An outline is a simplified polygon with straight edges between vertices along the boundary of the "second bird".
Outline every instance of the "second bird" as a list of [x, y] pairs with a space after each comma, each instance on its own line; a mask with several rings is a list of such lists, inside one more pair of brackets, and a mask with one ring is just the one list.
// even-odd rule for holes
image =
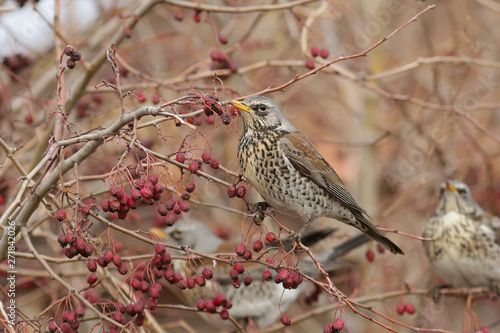
[[230, 102], [241, 111], [244, 123], [244, 130], [238, 145], [238, 156], [242, 173], [246, 180], [254, 187], [270, 206], [283, 213], [299, 217], [305, 220], [305, 224], [298, 233], [299, 238], [307, 226], [319, 217], [325, 216], [336, 219], [347, 224], [355, 227], [376, 241], [394, 254], [404, 254], [401, 249], [374, 226], [366, 217], [366, 211], [357, 204], [338, 175], [309, 140], [300, 133], [284, 116], [275, 102], [265, 96], [254, 96], [246, 99], [242, 102], [236, 101]]

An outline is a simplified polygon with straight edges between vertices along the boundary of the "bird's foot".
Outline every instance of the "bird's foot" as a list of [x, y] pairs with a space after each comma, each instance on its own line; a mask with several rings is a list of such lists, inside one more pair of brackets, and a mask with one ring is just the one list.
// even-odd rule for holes
[[253, 219], [255, 224], [260, 225], [260, 223], [264, 220], [265, 216], [264, 211], [271, 206], [266, 202], [256, 202], [258, 203], [254, 204], [250, 211], [252, 215], [254, 215]]
[[286, 241], [291, 242], [295, 242], [300, 243], [302, 239], [302, 232], [300, 231], [298, 232], [290, 231], [290, 233], [288, 237], [287, 236]]
[[440, 300], [441, 296], [441, 290], [444, 289], [451, 288], [451, 286], [449, 285], [440, 285], [432, 287], [428, 293], [428, 296], [431, 297], [434, 302], [434, 303], [438, 304]]
[[499, 296], [500, 298], [500, 283], [496, 282], [492, 282], [490, 286], [491, 293], [490, 298], [494, 299], [495, 301]]

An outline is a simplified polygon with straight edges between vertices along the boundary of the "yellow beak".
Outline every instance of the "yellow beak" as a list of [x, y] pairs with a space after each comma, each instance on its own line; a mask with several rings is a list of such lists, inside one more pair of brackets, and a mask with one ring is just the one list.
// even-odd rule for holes
[[166, 233], [162, 230], [157, 228], [152, 228], [148, 231], [151, 233], [155, 234], [162, 239], [165, 240], [167, 237]]
[[251, 108], [239, 101], [234, 100], [230, 102], [232, 105], [241, 110], [247, 112], [251, 112], [252, 110]]
[[456, 188], [449, 182], [446, 183], [445, 191], [448, 191], [457, 192]]

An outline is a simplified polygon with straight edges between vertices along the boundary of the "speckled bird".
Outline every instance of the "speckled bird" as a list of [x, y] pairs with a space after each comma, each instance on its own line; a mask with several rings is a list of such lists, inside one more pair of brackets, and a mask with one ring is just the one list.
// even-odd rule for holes
[[433, 269], [437, 274], [453, 287], [489, 287], [498, 292], [500, 280], [500, 218], [486, 213], [472, 198], [469, 187], [463, 182], [455, 180], [448, 180], [441, 185], [439, 202], [435, 213], [426, 223], [423, 230], [423, 236], [435, 240], [424, 242], [425, 251]]
[[284, 116], [275, 102], [265, 96], [252, 96], [241, 102], [237, 101], [230, 102], [240, 110], [244, 123], [244, 130], [238, 144], [237, 152], [240, 163], [240, 168], [245, 178], [259, 193], [270, 206], [283, 213], [299, 217], [305, 221], [304, 225], [295, 235], [299, 238], [303, 231], [316, 219], [323, 216], [329, 217], [345, 223], [358, 229], [383, 246], [394, 254], [404, 254], [401, 249], [381, 232], [368, 220], [366, 211], [358, 205], [332, 167], [307, 138], [300, 133]]
[[[184, 290], [183, 294], [188, 304], [193, 306], [199, 298], [210, 297], [213, 293], [223, 292], [231, 302], [232, 306], [229, 310], [229, 314], [241, 324], [251, 318], [256, 325], [262, 329], [276, 322], [282, 313], [294, 302], [298, 299], [308, 284], [304, 281], [295, 289], [284, 289], [283, 285], [270, 281], [263, 280], [262, 272], [266, 269], [266, 265], [244, 262], [246, 272], [241, 275], [241, 279], [248, 275], [252, 276], [253, 280], [251, 284], [247, 286], [243, 284], [238, 288], [234, 288], [233, 283], [228, 274], [231, 266], [219, 263], [214, 267], [215, 262], [207, 259], [203, 266], [196, 266], [192, 261], [190, 267], [199, 270], [204, 267], [214, 268], [214, 280], [207, 280], [207, 285], [201, 290], [197, 288]], [[236, 243], [221, 239], [216, 235], [202, 221], [191, 219], [177, 221], [174, 225], [163, 230], [150, 230], [162, 238], [166, 243], [185, 246], [202, 253], [216, 255], [222, 253], [234, 253]], [[332, 272], [348, 265], [339, 261], [339, 258], [370, 240], [366, 235], [360, 234], [335, 246], [316, 253], [316, 259], [322, 263], [325, 270]], [[299, 267], [300, 271], [313, 277], [317, 274], [317, 266], [308, 255], [300, 256]], [[213, 326], [227, 329], [234, 328], [233, 324], [227, 320], [223, 320], [217, 315], [203, 313], [203, 318]], [[330, 234], [334, 229], [319, 231], [305, 236], [309, 241], [306, 245], [310, 247]], [[174, 271], [183, 273], [188, 271], [185, 260], [175, 260], [174, 265]], [[213, 285], [215, 279], [217, 286]], [[266, 244], [267, 250], [270, 245]]]

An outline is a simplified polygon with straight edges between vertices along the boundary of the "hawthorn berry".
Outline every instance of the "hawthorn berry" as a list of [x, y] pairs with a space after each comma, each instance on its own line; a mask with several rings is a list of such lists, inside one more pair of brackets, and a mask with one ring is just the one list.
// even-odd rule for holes
[[189, 165], [188, 167], [190, 172], [193, 174], [195, 174], [199, 169], [198, 163], [194, 161], [192, 161]]
[[232, 198], [236, 196], [236, 192], [237, 192], [236, 186], [232, 185], [228, 187], [227, 191], [229, 198]]
[[414, 305], [412, 303], [408, 303], [404, 305], [404, 308], [407, 313], [411, 315], [411, 314], [415, 313], [416, 310]]
[[325, 59], [328, 58], [329, 54], [329, 51], [327, 49], [323, 48], [322, 48], [319, 53], [320, 56]]
[[184, 163], [185, 161], [185, 154], [183, 153], [178, 153], [176, 156], [176, 161], [180, 163]]
[[319, 55], [320, 50], [318, 46], [312, 46], [310, 51], [312, 56], [315, 57]]
[[266, 241], [270, 243], [274, 243], [276, 240], [277, 239], [275, 234], [272, 232], [268, 232], [266, 235]]
[[198, 299], [196, 303], [196, 307], [198, 311], [202, 311], [205, 310], [205, 300], [201, 299]]
[[256, 252], [260, 252], [263, 248], [264, 245], [262, 241], [260, 240], [256, 240], [253, 244], [253, 250]]
[[373, 251], [372, 250], [368, 250], [366, 253], [366, 258], [369, 262], [373, 262], [375, 257], [375, 255]]
[[282, 314], [282, 316], [280, 318], [280, 322], [285, 326], [289, 326], [291, 323], [291, 319], [289, 315], [287, 314]]
[[332, 324], [334, 331], [334, 332], [338, 332], [342, 330], [344, 326], [344, 322], [340, 319], [335, 319]]
[[56, 216], [57, 220], [59, 220], [61, 222], [65, 220], [67, 215], [65, 210], [61, 209], [56, 212]]
[[305, 62], [305, 64], [306, 68], [311, 69], [311, 70], [315, 68], [315, 65], [314, 60], [311, 59], [307, 59]]

